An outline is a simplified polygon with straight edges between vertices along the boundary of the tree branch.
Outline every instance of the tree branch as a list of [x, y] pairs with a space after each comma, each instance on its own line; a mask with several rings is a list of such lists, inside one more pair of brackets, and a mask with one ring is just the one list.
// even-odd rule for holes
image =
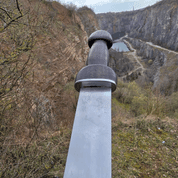
[[20, 9], [19, 5], [18, 0], [16, 0], [17, 8], [21, 15], [22, 17], [23, 15]]
[[[13, 19], [12, 18], [7, 12], [6, 10], [0, 7], [1, 10], [5, 12], [7, 16], [12, 20], [4, 26], [3, 31], [5, 29], [11, 24], [16, 21], [20, 18], [24, 16], [23, 15], [21, 9], [20, 9], [18, 0], [14, 0], [16, 1], [16, 5], [18, 12], [19, 10], [20, 15], [17, 17]], [[4, 21], [4, 20], [3, 19], [3, 21]]]
[[6, 10], [0, 7], [0, 10], [4, 11], [9, 18], [12, 19], [12, 17], [8, 14]]
[[6, 29], [9, 25], [17, 20], [23, 16], [21, 15], [12, 20], [6, 25], [5, 25], [4, 29]]

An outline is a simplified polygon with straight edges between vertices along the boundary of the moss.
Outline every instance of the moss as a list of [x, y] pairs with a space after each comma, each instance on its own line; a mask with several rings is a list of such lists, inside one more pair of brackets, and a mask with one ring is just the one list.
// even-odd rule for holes
[[150, 59], [148, 62], [149, 65], [150, 63], [150, 66], [153, 62], [154, 61]]
[[64, 90], [67, 91], [75, 91], [74, 85], [74, 81], [72, 81], [68, 83], [64, 86]]
[[175, 65], [167, 67], [167, 70], [171, 72], [175, 71], [178, 67]]

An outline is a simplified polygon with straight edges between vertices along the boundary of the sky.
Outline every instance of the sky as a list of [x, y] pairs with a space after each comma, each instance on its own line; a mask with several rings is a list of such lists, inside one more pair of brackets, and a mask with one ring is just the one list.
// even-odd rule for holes
[[58, 1], [62, 3], [63, 3], [67, 4], [71, 2], [77, 6], [77, 7], [81, 7], [86, 5], [91, 8], [93, 9], [96, 14], [98, 13], [115, 12], [130, 11], [134, 9], [135, 10], [144, 8], [150, 5], [150, 6], [161, 0], [101, 0], [103, 1], [99, 0], [56, 0]]

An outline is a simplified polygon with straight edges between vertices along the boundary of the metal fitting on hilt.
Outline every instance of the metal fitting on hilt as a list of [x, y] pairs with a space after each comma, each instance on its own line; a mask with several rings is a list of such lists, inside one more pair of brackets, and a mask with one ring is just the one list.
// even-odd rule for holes
[[113, 93], [116, 89], [117, 81], [117, 77], [114, 71], [109, 67], [108, 68], [109, 60], [109, 50], [113, 44], [112, 37], [107, 31], [101, 30], [99, 30], [91, 34], [88, 40], [88, 44], [91, 49], [90, 49], [87, 61], [87, 66], [81, 69], [77, 75], [75, 81], [75, 88], [79, 93], [80, 89], [80, 88], [93, 87], [104, 87], [111, 88]]

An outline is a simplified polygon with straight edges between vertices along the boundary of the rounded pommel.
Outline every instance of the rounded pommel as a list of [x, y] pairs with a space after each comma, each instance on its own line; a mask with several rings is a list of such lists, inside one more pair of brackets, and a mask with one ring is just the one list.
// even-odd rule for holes
[[111, 34], [104, 30], [99, 30], [94, 32], [90, 35], [90, 36], [88, 40], [88, 44], [90, 48], [91, 48], [91, 47], [96, 40], [102, 40], [106, 41], [108, 49], [110, 49], [112, 47], [113, 41]]

